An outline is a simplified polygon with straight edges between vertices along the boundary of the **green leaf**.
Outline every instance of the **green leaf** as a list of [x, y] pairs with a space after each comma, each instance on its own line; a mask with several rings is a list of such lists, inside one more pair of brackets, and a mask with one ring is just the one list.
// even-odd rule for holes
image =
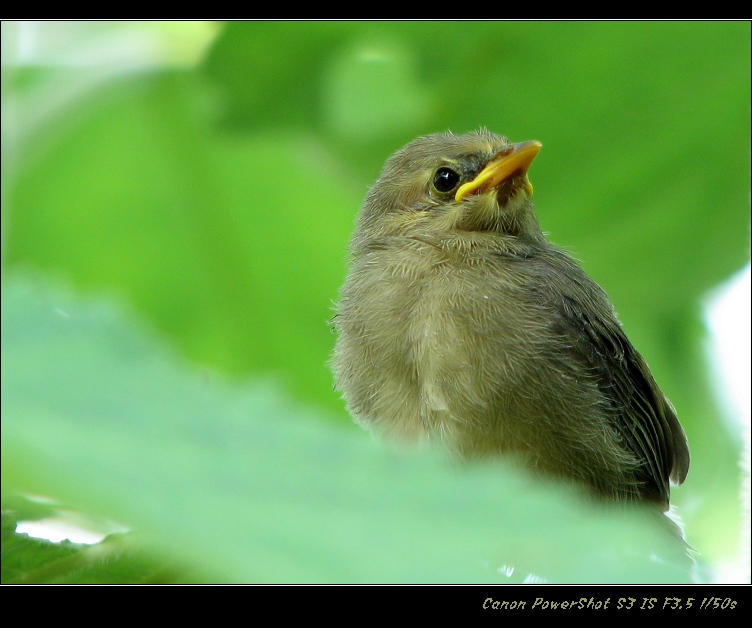
[[[684, 544], [641, 511], [619, 513], [587, 506], [570, 487], [541, 484], [507, 464], [457, 468], [433, 453], [396, 455], [382, 451], [361, 430], [336, 428], [313, 411], [290, 404], [270, 383], [229, 384], [210, 374], [193, 372], [109, 302], [76, 300], [70, 293], [14, 277], [5, 277], [2, 298], [2, 451], [4, 491], [56, 495], [70, 505], [132, 525], [153, 549], [173, 557], [174, 565], [188, 565], [229, 582], [518, 582], [532, 575], [553, 582], [685, 582], [690, 580], [690, 563]], [[117, 547], [107, 541], [78, 559], [66, 551], [71, 573], [58, 566], [16, 567], [10, 581], [79, 581], [107, 577], [82, 567], [93, 556], [117, 555]], [[138, 575], [110, 572], [111, 581], [131, 580]], [[46, 565], [59, 557], [39, 558]]]

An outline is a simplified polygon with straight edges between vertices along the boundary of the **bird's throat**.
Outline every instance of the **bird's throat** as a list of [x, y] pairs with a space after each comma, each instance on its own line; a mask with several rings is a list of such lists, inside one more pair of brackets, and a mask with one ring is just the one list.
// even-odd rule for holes
[[469, 202], [465, 202], [460, 205], [455, 228], [465, 231], [482, 231], [520, 237], [526, 239], [541, 239], [543, 235], [534, 213], [532, 204], [524, 190], [524, 181], [509, 180], [496, 189], [485, 194], [479, 195]]

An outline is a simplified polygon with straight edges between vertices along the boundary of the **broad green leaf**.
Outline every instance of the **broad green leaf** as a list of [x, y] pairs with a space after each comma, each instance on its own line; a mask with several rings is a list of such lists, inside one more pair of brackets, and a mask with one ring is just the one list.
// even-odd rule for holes
[[[189, 565], [229, 582], [519, 582], [532, 575], [553, 582], [689, 582], [691, 565], [683, 543], [641, 512], [618, 513], [586, 506], [569, 487], [544, 485], [507, 465], [459, 467], [432, 453], [395, 455], [381, 450], [361, 430], [336, 428], [312, 411], [287, 403], [271, 385], [259, 383], [229, 384], [207, 373], [195, 373], [107, 301], [77, 302], [69, 293], [37, 283], [6, 276], [2, 297], [2, 490], [54, 494], [70, 505], [132, 525], [149, 545], [173, 557], [176, 565]], [[11, 579], [33, 579], [36, 567]], [[86, 557], [70, 558], [78, 571]], [[106, 540], [99, 555], [113, 551]]]

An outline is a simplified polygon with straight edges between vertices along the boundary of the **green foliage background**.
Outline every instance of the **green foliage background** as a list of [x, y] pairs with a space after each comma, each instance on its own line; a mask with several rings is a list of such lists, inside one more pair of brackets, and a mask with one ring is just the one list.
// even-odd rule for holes
[[[3, 23], [2, 269], [3, 273], [3, 576], [3, 581], [509, 582], [531, 573], [554, 582], [685, 581], [689, 571], [680, 559], [662, 571], [645, 557], [642, 524], [594, 512], [559, 487], [529, 487], [530, 480], [505, 466], [458, 470], [434, 455], [405, 456], [384, 452], [347, 418], [326, 366], [334, 339], [327, 323], [345, 271], [346, 247], [356, 211], [388, 154], [420, 134], [450, 129], [458, 134], [483, 125], [516, 141], [539, 139], [544, 147], [531, 172], [539, 218], [551, 240], [569, 250], [610, 294], [629, 334], [672, 401], [688, 434], [693, 456], [689, 479], [673, 496], [705, 573], [735, 555], [740, 537], [740, 433], [724, 424], [709, 388], [701, 316], [702, 298], [749, 261], [750, 25], [744, 22], [461, 22]], [[40, 517], [19, 494], [45, 494], [82, 511], [119, 520], [136, 531], [92, 548], [58, 552], [13, 532], [16, 519]], [[101, 568], [103, 554], [127, 557], [134, 570], [127, 577]], [[501, 565], [516, 566], [514, 577], [501, 574]], [[36, 55], [28, 55], [29, 36], [36, 41]]]

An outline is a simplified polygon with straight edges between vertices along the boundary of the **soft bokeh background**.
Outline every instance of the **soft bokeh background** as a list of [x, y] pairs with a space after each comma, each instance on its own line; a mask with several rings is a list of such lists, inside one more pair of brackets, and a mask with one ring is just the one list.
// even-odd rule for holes
[[[128, 425], [151, 445], [170, 431], [143, 422], [190, 411], [158, 400], [146, 411], [133, 401], [143, 380], [168, 381], [162, 371], [118, 371], [131, 351], [108, 336], [75, 328], [65, 362], [51, 352], [62, 331], [41, 318], [27, 329], [22, 323], [57, 307], [62, 321], [76, 310], [87, 320], [90, 295], [104, 295], [115, 304], [114, 328], [148, 327], [155, 346], [167, 345], [177, 368], [198, 368], [206, 380], [230, 386], [273, 380], [279, 398], [260, 414], [269, 419], [280, 405], [295, 407], [305, 433], [333, 434], [375, 448], [346, 415], [326, 364], [334, 341], [327, 322], [345, 271], [346, 246], [356, 210], [387, 156], [417, 135], [449, 129], [459, 134], [483, 125], [516, 141], [539, 139], [544, 147], [531, 172], [540, 222], [553, 241], [570, 251], [609, 293], [629, 334], [676, 407], [690, 441], [693, 459], [688, 481], [673, 494], [690, 543], [699, 550], [703, 578], [720, 580], [739, 555], [743, 529], [741, 454], [744, 428], [729, 418], [713, 387], [703, 310], [711, 292], [749, 263], [750, 25], [746, 22], [286, 22], [200, 23], [2, 22], [2, 260], [9, 312], [3, 338], [11, 358], [28, 357], [30, 342], [38, 353], [25, 369], [3, 358], [4, 475], [4, 496], [34, 490], [103, 516], [128, 519], [130, 492], [140, 494], [132, 510], [143, 511], [143, 497], [165, 504], [157, 489], [126, 482], [115, 500], [96, 480], [115, 482], [128, 466], [103, 472], [107, 462], [91, 463], [90, 476], [77, 475], [77, 463], [103, 446], [129, 439]], [[196, 420], [198, 452], [164, 454], [165, 487], [197, 459], [203, 482], [230, 453], [200, 447], [220, 434]], [[372, 579], [368, 571], [346, 571], [329, 552], [308, 571], [280, 565], [251, 572], [256, 580]], [[61, 373], [73, 376], [88, 338], [97, 357], [78, 379], [52, 381]], [[97, 440], [96, 429], [71, 426], [82, 414], [120, 429]], [[318, 474], [318, 467], [298, 468], [306, 454], [282, 454], [295, 479]], [[360, 444], [343, 450], [348, 463], [331, 469], [334, 478], [358, 466]], [[206, 483], [221, 513], [239, 508]], [[248, 577], [246, 572], [211, 566], [219, 580]], [[128, 377], [135, 383], [114, 402], [106, 394]], [[276, 542], [283, 548], [304, 537], [292, 528]], [[223, 396], [217, 414], [241, 412]], [[344, 536], [361, 521], [336, 519]], [[180, 516], [191, 517], [198, 505], [188, 499]], [[156, 526], [134, 515], [125, 525]], [[61, 297], [45, 284], [65, 285]]]

